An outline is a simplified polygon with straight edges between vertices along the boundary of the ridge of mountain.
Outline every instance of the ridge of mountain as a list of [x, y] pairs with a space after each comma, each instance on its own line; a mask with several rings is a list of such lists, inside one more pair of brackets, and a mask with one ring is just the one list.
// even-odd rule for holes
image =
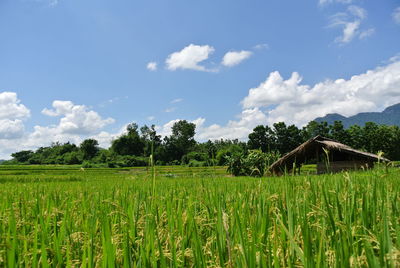
[[359, 113], [350, 117], [346, 117], [337, 113], [328, 114], [323, 117], [319, 117], [313, 120], [318, 122], [322, 122], [326, 121], [328, 124], [332, 124], [336, 121], [341, 121], [346, 129], [352, 125], [356, 125], [363, 126], [367, 122], [373, 122], [377, 124], [391, 125], [395, 125], [400, 127], [400, 103], [393, 105], [388, 107], [381, 112], [367, 112]]

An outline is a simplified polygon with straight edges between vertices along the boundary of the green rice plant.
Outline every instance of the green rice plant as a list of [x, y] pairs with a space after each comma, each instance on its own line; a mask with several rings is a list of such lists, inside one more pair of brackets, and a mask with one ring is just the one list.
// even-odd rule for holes
[[[25, 170], [28, 174], [6, 175], [0, 189], [0, 267], [218, 267], [396, 267], [400, 265], [400, 210], [398, 206], [400, 199], [399, 169], [388, 166], [388, 173], [383, 169], [320, 175], [273, 177], [265, 178], [210, 176], [203, 176], [201, 171], [213, 173], [213, 167], [206, 169], [195, 169], [198, 175], [193, 175], [194, 171], [184, 167], [157, 167], [157, 172], [152, 173], [150, 180], [144, 168], [124, 169], [69, 169], [27, 166]], [[181, 174], [167, 179], [163, 174]], [[66, 180], [70, 177], [76, 177], [80, 180]], [[9, 173], [19, 171], [8, 169]], [[29, 174], [29, 168], [36, 171]]]

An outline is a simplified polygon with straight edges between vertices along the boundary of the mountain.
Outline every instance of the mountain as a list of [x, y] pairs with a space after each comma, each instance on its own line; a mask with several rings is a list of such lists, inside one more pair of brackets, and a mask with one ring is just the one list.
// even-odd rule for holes
[[374, 122], [378, 124], [393, 125], [400, 126], [400, 103], [387, 107], [384, 111], [380, 112], [366, 112], [357, 114], [353, 116], [347, 117], [341, 115], [336, 113], [332, 114], [328, 114], [325, 116], [314, 119], [315, 121], [320, 122], [326, 121], [328, 124], [332, 124], [336, 121], [341, 121], [346, 129], [352, 125], [356, 125], [363, 126], [367, 122]]

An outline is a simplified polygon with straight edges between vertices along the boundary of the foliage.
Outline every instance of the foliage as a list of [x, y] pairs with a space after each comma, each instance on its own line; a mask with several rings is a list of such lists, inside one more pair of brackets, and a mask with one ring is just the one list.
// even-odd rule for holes
[[83, 155], [83, 159], [85, 160], [89, 160], [95, 157], [99, 151], [100, 150], [98, 146], [99, 145], [97, 140], [93, 139], [85, 139], [80, 145], [80, 149]]
[[362, 127], [355, 125], [345, 129], [340, 121], [335, 121], [332, 126], [322, 122], [311, 121], [301, 129], [293, 125], [287, 126], [284, 122], [275, 123], [272, 127], [260, 125], [255, 127], [250, 134], [247, 142], [236, 140], [224, 139], [199, 143], [194, 140], [196, 124], [183, 120], [175, 122], [172, 128], [172, 135], [162, 138], [157, 133], [154, 125], [149, 127], [145, 125], [139, 129], [138, 125], [133, 123], [128, 125], [125, 133], [113, 140], [111, 147], [107, 149], [100, 148], [97, 141], [93, 139], [87, 139], [82, 142], [79, 147], [69, 142], [63, 144], [56, 142], [47, 147], [41, 147], [34, 151], [25, 150], [13, 153], [13, 159], [1, 164], [46, 164], [66, 164], [70, 165], [81, 164], [86, 160], [95, 165], [108, 165], [113, 167], [128, 166], [136, 166], [142, 163], [147, 166], [148, 161], [142, 160], [149, 157], [153, 148], [153, 157], [157, 165], [202, 165], [209, 166], [218, 165], [223, 166], [228, 164], [227, 160], [230, 159], [231, 163], [239, 163], [241, 155], [248, 155], [250, 151], [256, 149], [265, 152], [275, 151], [282, 155], [292, 150], [302, 143], [316, 135], [320, 135], [333, 139], [357, 149], [373, 153], [383, 151], [385, 157], [391, 160], [400, 160], [400, 127], [380, 125], [369, 122]]
[[280, 155], [275, 151], [264, 153], [260, 150], [249, 150], [248, 154], [244, 154], [236, 155], [228, 157], [228, 167], [227, 171], [235, 176], [251, 176], [260, 177], [264, 175], [271, 164], [278, 159]]
[[144, 147], [144, 142], [141, 138], [138, 131], [138, 125], [134, 123], [132, 123], [127, 126], [127, 133], [122, 135], [118, 138], [113, 141], [111, 146], [111, 150], [115, 153], [119, 155], [140, 155], [143, 153]]

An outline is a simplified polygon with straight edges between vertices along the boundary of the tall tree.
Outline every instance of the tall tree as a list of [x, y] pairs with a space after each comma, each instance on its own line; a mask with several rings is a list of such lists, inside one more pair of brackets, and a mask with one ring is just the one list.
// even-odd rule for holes
[[112, 151], [120, 155], [134, 155], [138, 156], [143, 154], [144, 144], [144, 143], [139, 134], [138, 130], [138, 126], [136, 123], [132, 123], [127, 126], [127, 133], [121, 136], [113, 141], [111, 147]]
[[85, 160], [89, 160], [96, 156], [99, 151], [99, 147], [98, 146], [99, 144], [97, 140], [93, 139], [85, 139], [80, 145], [80, 149], [83, 155], [83, 159]]
[[194, 139], [196, 125], [185, 120], [182, 120], [175, 123], [172, 127], [172, 135], [168, 137], [165, 137], [164, 141], [165, 145], [165, 150], [164, 155], [169, 161], [176, 160], [180, 161], [183, 156], [189, 152], [195, 146], [196, 142]]
[[157, 134], [156, 130], [155, 129], [155, 124], [150, 127], [146, 125], [144, 125], [144, 126], [140, 128], [141, 136], [142, 139], [144, 144], [144, 156], [150, 156], [152, 148], [153, 146], [153, 150], [156, 151], [157, 149], [161, 144], [161, 136]]
[[330, 135], [332, 138], [333, 139], [338, 141], [344, 144], [349, 144], [350, 141], [349, 132], [345, 130], [343, 125], [341, 121], [334, 121], [334, 124], [329, 126], [330, 130]]
[[305, 141], [314, 137], [318, 135], [325, 137], [329, 137], [330, 136], [329, 133], [330, 131], [329, 126], [327, 122], [321, 122], [319, 123], [315, 121], [311, 121], [303, 128], [302, 133], [304, 141]]
[[11, 155], [17, 162], [22, 163], [28, 162], [29, 159], [33, 156], [33, 152], [30, 150], [24, 150], [26, 151], [21, 151], [13, 153]]
[[264, 152], [266, 152], [275, 149], [275, 143], [273, 130], [268, 126], [259, 125], [254, 128], [252, 133], [249, 134], [248, 147], [250, 149], [260, 149]]
[[284, 122], [278, 122], [273, 125], [273, 129], [275, 137], [276, 143], [276, 149], [282, 154], [284, 154], [292, 150], [296, 147], [301, 144], [302, 140], [301, 130], [300, 130], [294, 125], [290, 125], [288, 128]]

